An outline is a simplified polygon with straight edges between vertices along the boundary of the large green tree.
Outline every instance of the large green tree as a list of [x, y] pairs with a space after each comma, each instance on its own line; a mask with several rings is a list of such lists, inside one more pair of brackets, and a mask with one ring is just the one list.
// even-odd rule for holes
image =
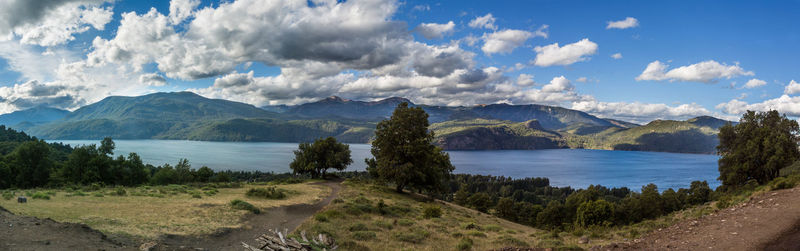
[[294, 150], [295, 158], [289, 167], [296, 173], [305, 174], [311, 174], [313, 178], [323, 177], [328, 169], [342, 170], [346, 169], [348, 165], [352, 164], [351, 152], [348, 144], [340, 143], [333, 137], [315, 140], [313, 143], [299, 143], [298, 150]]
[[798, 149], [798, 134], [800, 130], [796, 121], [788, 119], [785, 115], [781, 116], [778, 112], [774, 111], [760, 112], [747, 111], [736, 125], [728, 124], [720, 128], [718, 152], [721, 157], [718, 162], [720, 175], [718, 179], [727, 187], [740, 187], [752, 179], [763, 184], [777, 177], [780, 169], [789, 165], [800, 157]]
[[372, 144], [371, 152], [374, 158], [365, 160], [370, 174], [380, 179], [394, 183], [397, 191], [401, 193], [404, 188], [409, 187], [431, 191], [442, 191], [444, 183], [450, 176], [454, 168], [450, 162], [449, 155], [440, 148], [433, 145], [434, 133], [428, 130], [428, 114], [420, 107], [409, 107], [408, 103], [403, 102], [397, 106], [390, 119], [381, 121], [376, 127], [375, 138]]
[[10, 174], [15, 177], [9, 180], [13, 181], [17, 187], [24, 188], [39, 187], [48, 184], [51, 170], [54, 166], [54, 162], [50, 157], [50, 147], [43, 141], [34, 140], [36, 141], [28, 141], [21, 144], [11, 153], [7, 157]]

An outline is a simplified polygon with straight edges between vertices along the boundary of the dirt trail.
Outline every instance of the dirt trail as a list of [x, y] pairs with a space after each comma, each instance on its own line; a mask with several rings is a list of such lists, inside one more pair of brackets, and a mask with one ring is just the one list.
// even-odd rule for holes
[[303, 222], [327, 205], [337, 197], [338, 193], [341, 189], [341, 181], [326, 181], [312, 184], [326, 186], [331, 188], [331, 193], [324, 199], [314, 204], [300, 204], [271, 208], [264, 210], [260, 215], [249, 215], [242, 228], [230, 229], [223, 229], [214, 234], [203, 236], [177, 236], [173, 235], [167, 236], [160, 240], [156, 248], [158, 250], [194, 250], [198, 249], [213, 250], [241, 250], [241, 242], [252, 242], [260, 235], [266, 233], [270, 229], [278, 229], [282, 230], [286, 229], [290, 232], [296, 228]]
[[769, 192], [752, 197], [749, 201], [694, 220], [687, 220], [667, 228], [654, 231], [641, 238], [628, 243], [616, 244], [601, 248], [598, 250], [800, 250], [800, 188], [789, 189]]

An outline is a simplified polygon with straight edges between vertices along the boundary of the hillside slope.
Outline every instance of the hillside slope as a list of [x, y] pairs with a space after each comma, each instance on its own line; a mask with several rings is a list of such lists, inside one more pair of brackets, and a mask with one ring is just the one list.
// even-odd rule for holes
[[33, 125], [49, 122], [61, 119], [68, 115], [71, 112], [64, 110], [43, 106], [37, 106], [31, 108], [0, 115], [0, 124], [10, 126], [19, 127], [18, 124], [25, 122], [26, 124]]

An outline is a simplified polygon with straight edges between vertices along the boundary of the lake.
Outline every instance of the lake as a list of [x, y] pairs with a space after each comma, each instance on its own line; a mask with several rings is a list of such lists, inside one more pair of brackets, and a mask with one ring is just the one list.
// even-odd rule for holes
[[[584, 188], [592, 184], [599, 184], [609, 187], [618, 187], [625, 186], [637, 190], [649, 183], [655, 183], [660, 189], [688, 187], [692, 180], [707, 180], [712, 188], [719, 186], [717, 164], [718, 156], [712, 155], [575, 149], [554, 149], [552, 150], [503, 150], [481, 151], [448, 151], [456, 173], [464, 173], [515, 177], [548, 177], [553, 186], [568, 186]], [[216, 170], [238, 170], [274, 172], [290, 172], [288, 165], [294, 157], [293, 152], [297, 147], [296, 143], [244, 142], [217, 142], [170, 140], [115, 140], [116, 146], [115, 154], [127, 156], [129, 152], [137, 152], [147, 164], [160, 165], [167, 163], [174, 165], [180, 158], [187, 158], [195, 169], [205, 165]], [[354, 163], [347, 170], [365, 171], [364, 159], [371, 157], [369, 144], [350, 144]], [[71, 145], [100, 144], [97, 140], [51, 140]]]

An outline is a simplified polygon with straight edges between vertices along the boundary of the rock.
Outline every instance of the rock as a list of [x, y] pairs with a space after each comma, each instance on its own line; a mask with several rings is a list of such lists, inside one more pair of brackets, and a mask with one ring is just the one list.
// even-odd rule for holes
[[580, 238], [578, 243], [581, 244], [588, 244], [590, 241], [591, 240], [587, 237], [585, 236]]
[[140, 245], [139, 250], [145, 251], [149, 251], [154, 250], [157, 246], [158, 244], [155, 242], [147, 242]]

